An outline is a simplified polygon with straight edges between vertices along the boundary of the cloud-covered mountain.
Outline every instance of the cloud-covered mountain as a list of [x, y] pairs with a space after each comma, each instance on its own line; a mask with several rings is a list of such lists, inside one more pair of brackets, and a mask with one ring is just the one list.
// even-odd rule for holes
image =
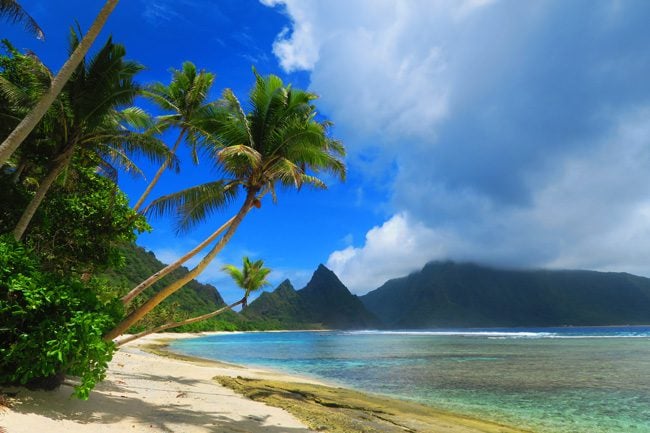
[[584, 271], [514, 270], [495, 269], [466, 263], [442, 262], [431, 262], [421, 270], [404, 277], [387, 281], [384, 285], [360, 298], [365, 306], [384, 322], [387, 328], [483, 327], [631, 325], [650, 324], [650, 279], [623, 273]]

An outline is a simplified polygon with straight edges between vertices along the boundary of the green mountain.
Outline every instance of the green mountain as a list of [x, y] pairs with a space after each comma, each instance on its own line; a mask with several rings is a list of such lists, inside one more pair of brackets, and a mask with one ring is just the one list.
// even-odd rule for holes
[[476, 265], [447, 262], [431, 262], [420, 271], [402, 278], [394, 279], [360, 298], [364, 305], [385, 323], [386, 328], [553, 326], [573, 325], [578, 326], [644, 324], [650, 324], [650, 279], [623, 273], [584, 271], [518, 270], [500, 270]]
[[255, 326], [264, 329], [355, 329], [374, 328], [380, 325], [376, 317], [365, 308], [357, 296], [351, 294], [334, 273], [321, 264], [303, 289], [296, 291], [288, 280], [282, 283], [271, 293], [266, 292], [254, 301], [250, 305], [242, 314]]
[[[165, 323], [172, 320], [181, 320], [210, 312], [225, 305], [224, 301], [214, 286], [193, 280], [184, 287], [164, 301], [137, 326], [131, 331], [136, 331]], [[125, 259], [125, 265], [119, 268], [107, 271], [103, 274], [121, 293], [125, 293], [148, 277], [166, 266], [156, 258], [153, 252], [149, 252], [139, 246], [132, 244], [121, 247], [121, 253]], [[240, 329], [244, 327], [242, 318], [234, 312], [227, 312], [219, 316], [190, 326], [173, 329], [175, 331], [195, 331], [228, 330]], [[135, 303], [141, 302], [173, 281], [187, 274], [187, 268], [181, 267], [146, 290], [143, 294], [136, 298]]]
[[319, 326], [312, 324], [307, 316], [307, 309], [298, 293], [294, 288], [289, 280], [285, 280], [272, 292], [264, 292], [247, 307], [241, 314], [250, 322], [252, 327], [256, 329], [309, 329], [316, 328]]

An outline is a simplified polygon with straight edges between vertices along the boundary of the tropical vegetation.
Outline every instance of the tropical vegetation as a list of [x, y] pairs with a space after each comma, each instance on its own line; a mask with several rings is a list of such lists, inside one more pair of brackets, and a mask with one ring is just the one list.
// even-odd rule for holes
[[[132, 339], [160, 330], [247, 329], [252, 323], [231, 310], [239, 305], [246, 311], [249, 296], [269, 283], [263, 261], [244, 258], [242, 269], [229, 265], [223, 269], [244, 292], [241, 299], [227, 306], [214, 287], [193, 281], [229, 243], [248, 213], [261, 207], [265, 198], [277, 199], [278, 188], [327, 187], [321, 175], [326, 173], [345, 178], [344, 147], [329, 135], [329, 122], [317, 116], [312, 93], [293, 88], [276, 76], [263, 76], [254, 71], [254, 84], [247, 104], [242, 104], [231, 90], [225, 89], [219, 98], [210, 98], [215, 75], [186, 61], [179, 70], [172, 70], [171, 82], [142, 85], [136, 80], [143, 66], [127, 58], [125, 47], [109, 38], [89, 56], [87, 52], [118, 0], [108, 0], [85, 36], [79, 29], [70, 31], [70, 58], [56, 76], [35, 53], [23, 53], [4, 40], [0, 57], [0, 179], [0, 313], [0, 382], [45, 388], [57, 386], [66, 375], [79, 377], [74, 394], [85, 399], [96, 383], [104, 377], [114, 350], [127, 339], [118, 337], [129, 331]], [[165, 266], [134, 244], [140, 232], [151, 230], [146, 218], [173, 215], [178, 233], [184, 233], [203, 223], [213, 226], [212, 233], [177, 261]], [[193, 162], [200, 157], [214, 169], [211, 181], [149, 200], [162, 173], [181, 167], [178, 150], [183, 143], [190, 147]], [[119, 187], [118, 178], [121, 174], [143, 175], [138, 163], [145, 158], [160, 167], [133, 208]], [[0, 1], [0, 17], [22, 22], [38, 36], [40, 28], [16, 1]], [[141, 98], [150, 100], [158, 111], [153, 115], [134, 105]], [[233, 214], [215, 223], [216, 210], [234, 209]], [[187, 269], [183, 264], [203, 253], [197, 265]], [[170, 147], [163, 140], [171, 129], [176, 133]]]
[[114, 339], [125, 332], [165, 299], [205, 270], [232, 237], [244, 218], [252, 209], [261, 207], [261, 199], [268, 193], [276, 199], [276, 186], [301, 189], [306, 184], [325, 189], [326, 184], [315, 175], [325, 171], [345, 178], [345, 167], [340, 158], [345, 154], [341, 143], [330, 138], [327, 132], [330, 123], [316, 120], [315, 106], [311, 103], [317, 95], [286, 86], [278, 76], [263, 77], [255, 72], [255, 83], [250, 93], [251, 106], [247, 114], [231, 90], [226, 89], [215, 110], [214, 119], [208, 124], [219, 147], [212, 152], [214, 159], [224, 176], [209, 182], [161, 197], [148, 206], [153, 213], [161, 214], [173, 213], [177, 219], [177, 229], [182, 232], [189, 229], [213, 214], [215, 210], [235, 200], [238, 195], [243, 194], [239, 210], [226, 224], [219, 227], [209, 238], [222, 231], [223, 233], [199, 262], [186, 276], [168, 285], [130, 313], [123, 321], [107, 334], [107, 339]]
[[[0, 166], [4, 165], [28, 136], [35, 128], [54, 102], [65, 85], [82, 61], [117, 4], [119, 0], [107, 0], [89, 29], [52, 81], [50, 85], [29, 112], [4, 140], [0, 146]], [[17, 2], [9, 0], [3, 0], [0, 9], [11, 16], [21, 16], [16, 10]]]
[[248, 298], [251, 293], [270, 285], [266, 278], [271, 271], [270, 269], [264, 267], [263, 259], [253, 262], [247, 257], [243, 257], [243, 266], [241, 270], [233, 265], [225, 265], [223, 269], [244, 292], [243, 298], [229, 305], [221, 307], [208, 313], [182, 320], [171, 321], [162, 325], [149, 329], [122, 339], [117, 343], [120, 346], [134, 340], [155, 332], [159, 332], [190, 325], [209, 319], [230, 311], [235, 307], [239, 305], [243, 308], [247, 307]]

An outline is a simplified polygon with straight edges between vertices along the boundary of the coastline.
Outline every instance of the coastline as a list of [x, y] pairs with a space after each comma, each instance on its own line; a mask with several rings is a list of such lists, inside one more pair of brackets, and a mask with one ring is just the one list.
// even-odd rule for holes
[[148, 336], [125, 345], [113, 357], [106, 380], [98, 385], [87, 402], [70, 398], [71, 384], [65, 384], [55, 391], [29, 391], [23, 388], [2, 390], [19, 393], [10, 400], [11, 408], [0, 412], [0, 427], [8, 433], [30, 433], [40, 431], [59, 433], [126, 431], [137, 432], [193, 432], [306, 433], [320, 431], [353, 433], [357, 431], [372, 432], [520, 433], [524, 430], [437, 410], [423, 405], [332, 386], [309, 378], [182, 355], [166, 349], [170, 341], [182, 338], [193, 338], [207, 334], [181, 334], [167, 333]]

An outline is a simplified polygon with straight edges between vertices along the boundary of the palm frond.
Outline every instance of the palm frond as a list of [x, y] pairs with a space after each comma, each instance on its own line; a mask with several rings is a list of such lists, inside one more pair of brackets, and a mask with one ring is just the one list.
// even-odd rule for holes
[[14, 23], [23, 22], [27, 31], [34, 34], [38, 39], [43, 40], [45, 39], [44, 33], [34, 18], [27, 13], [17, 1], [13, 0], [0, 0], [0, 17], [5, 17]]
[[144, 173], [142, 171], [133, 161], [129, 156], [120, 149], [115, 147], [106, 147], [104, 152], [101, 152], [102, 160], [103, 164], [100, 164], [99, 168], [104, 172], [107, 170], [103, 169], [107, 166], [111, 168], [110, 172], [115, 174], [108, 177], [117, 182], [117, 170], [115, 167], [119, 167], [127, 173], [133, 176], [139, 176], [144, 177]]
[[156, 126], [153, 118], [144, 110], [138, 107], [132, 106], [133, 107], [128, 107], [118, 112], [121, 122], [128, 126], [137, 130], [146, 130], [150, 131]]
[[216, 212], [234, 201], [239, 190], [236, 184], [227, 184], [224, 186], [220, 186], [209, 191], [208, 188], [203, 188], [203, 191], [195, 197], [188, 197], [183, 206], [179, 209], [176, 226], [179, 233], [184, 233], [190, 230]]
[[222, 267], [222, 270], [228, 274], [235, 282], [239, 287], [243, 286], [244, 282], [244, 276], [242, 272], [236, 266], [232, 265], [226, 265]]
[[[229, 115], [224, 117], [228, 120], [223, 126], [224, 130], [222, 134], [228, 143], [239, 144], [244, 143], [250, 147], [255, 148], [255, 141], [253, 137], [247, 117], [238, 99], [232, 91], [231, 89], [224, 89], [222, 97], [221, 104]], [[229, 137], [228, 132], [235, 136], [241, 137], [241, 132], [245, 133], [245, 140], [238, 141], [228, 140]], [[232, 134], [234, 132], [239, 132], [239, 134]]]
[[177, 231], [183, 232], [188, 230], [204, 220], [218, 209], [224, 207], [235, 199], [238, 189], [236, 184], [231, 184], [220, 180], [217, 181], [195, 186], [170, 194], [166, 195], [155, 200], [146, 208], [145, 213], [156, 216], [171, 215], [175, 215], [177, 222]]
[[2, 76], [0, 76], [0, 95], [10, 104], [16, 106], [25, 106], [29, 107], [32, 103], [32, 99], [26, 89], [20, 87], [11, 82]]
[[98, 161], [98, 165], [97, 169], [100, 174], [108, 178], [116, 184], [118, 180], [118, 172], [116, 168], [111, 164], [107, 161], [101, 159]]
[[220, 162], [227, 171], [233, 173], [244, 173], [249, 172], [253, 169], [260, 166], [262, 161], [262, 156], [254, 149], [248, 146], [242, 145], [234, 145], [223, 148], [217, 152], [217, 157]]
[[142, 91], [142, 95], [151, 100], [155, 103], [162, 109], [166, 111], [170, 111], [176, 113], [180, 112], [180, 108], [176, 105], [169, 94], [168, 88], [163, 83], [158, 82], [149, 85]]

